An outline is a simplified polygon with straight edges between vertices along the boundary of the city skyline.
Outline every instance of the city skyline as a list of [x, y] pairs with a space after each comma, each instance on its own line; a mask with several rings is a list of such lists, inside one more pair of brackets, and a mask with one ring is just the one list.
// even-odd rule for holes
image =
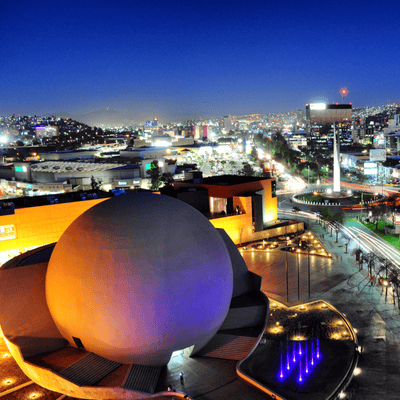
[[358, 107], [399, 102], [399, 89], [393, 76], [400, 59], [398, 54], [390, 50], [388, 40], [400, 30], [396, 18], [400, 5], [392, 3], [353, 2], [348, 4], [341, 1], [330, 4], [311, 2], [305, 4], [289, 1], [273, 4], [257, 1], [220, 1], [216, 4], [206, 1], [188, 4], [181, 1], [134, 3], [119, 1], [112, 3], [101, 1], [80, 3], [73, 1], [52, 3], [44, 0], [38, 7], [21, 0], [3, 6], [1, 19], [3, 83], [0, 87], [1, 105], [0, 114], [45, 115], [63, 112], [82, 114], [95, 110], [110, 108], [131, 115], [136, 121], [158, 116], [161, 121], [177, 121], [200, 116], [261, 114], [294, 110], [317, 98], [324, 98], [329, 102], [341, 102], [340, 87], [347, 87], [350, 93], [345, 100]]

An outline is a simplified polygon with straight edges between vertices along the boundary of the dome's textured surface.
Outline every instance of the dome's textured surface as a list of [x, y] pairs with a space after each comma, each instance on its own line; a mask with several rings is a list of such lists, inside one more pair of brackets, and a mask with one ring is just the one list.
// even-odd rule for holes
[[46, 278], [46, 299], [51, 314], [62, 335], [74, 346], [74, 337], [81, 341], [86, 350], [119, 362], [158, 365], [166, 364], [172, 352], [193, 345], [202, 346], [217, 332], [227, 314], [231, 299], [233, 282], [231, 261], [226, 247], [220, 235], [208, 220], [194, 208], [176, 199], [158, 195], [140, 193], [116, 197], [101, 203], [88, 210], [73, 222], [58, 241], [49, 263]]

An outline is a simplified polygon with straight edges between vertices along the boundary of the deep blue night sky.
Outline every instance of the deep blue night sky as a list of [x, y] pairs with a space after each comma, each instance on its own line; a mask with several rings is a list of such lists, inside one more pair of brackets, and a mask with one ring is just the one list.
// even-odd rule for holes
[[2, 2], [0, 17], [0, 114], [44, 114], [61, 111], [81, 113], [108, 108], [128, 113], [139, 118], [157, 116], [167, 120], [179, 120], [188, 115], [205, 116], [289, 111], [305, 107], [305, 103], [316, 97], [324, 97], [333, 102], [340, 102], [339, 88], [345, 85], [349, 90], [348, 100], [355, 107], [400, 102], [399, 87], [400, 54], [398, 40], [400, 29], [400, 2], [396, 1], [210, 1], [159, 1], [155, 0], [137, 1], [74, 1], [14, 1]]

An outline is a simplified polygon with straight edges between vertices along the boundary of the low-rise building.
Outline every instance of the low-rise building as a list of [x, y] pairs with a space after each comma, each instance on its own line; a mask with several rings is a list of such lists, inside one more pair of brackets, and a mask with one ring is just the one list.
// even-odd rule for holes
[[[266, 228], [270, 228], [271, 224], [277, 221], [276, 181], [272, 178], [262, 178], [228, 175], [203, 178], [197, 176], [192, 179], [174, 183], [174, 187], [180, 196], [183, 189], [187, 190], [186, 198], [190, 198], [190, 189], [198, 204], [199, 200], [199, 193], [202, 193], [202, 202], [196, 207], [208, 217], [215, 227], [224, 229], [233, 241], [237, 244], [252, 241], [261, 238]], [[194, 192], [200, 189], [206, 189], [208, 194], [206, 204], [203, 192]]]

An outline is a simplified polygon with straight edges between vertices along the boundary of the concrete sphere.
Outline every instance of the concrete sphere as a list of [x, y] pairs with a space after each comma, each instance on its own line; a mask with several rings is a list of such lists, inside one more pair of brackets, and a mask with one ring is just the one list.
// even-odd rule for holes
[[187, 204], [169, 197], [145, 193], [115, 197], [98, 204], [81, 215], [69, 226], [56, 245], [49, 263], [46, 278], [46, 299], [52, 317], [61, 334], [74, 346], [78, 338], [86, 350], [118, 362], [151, 365], [166, 365], [173, 351], [195, 345], [201, 347], [216, 333], [226, 317], [231, 301], [233, 285], [232, 267], [228, 251], [219, 233], [203, 215]]

